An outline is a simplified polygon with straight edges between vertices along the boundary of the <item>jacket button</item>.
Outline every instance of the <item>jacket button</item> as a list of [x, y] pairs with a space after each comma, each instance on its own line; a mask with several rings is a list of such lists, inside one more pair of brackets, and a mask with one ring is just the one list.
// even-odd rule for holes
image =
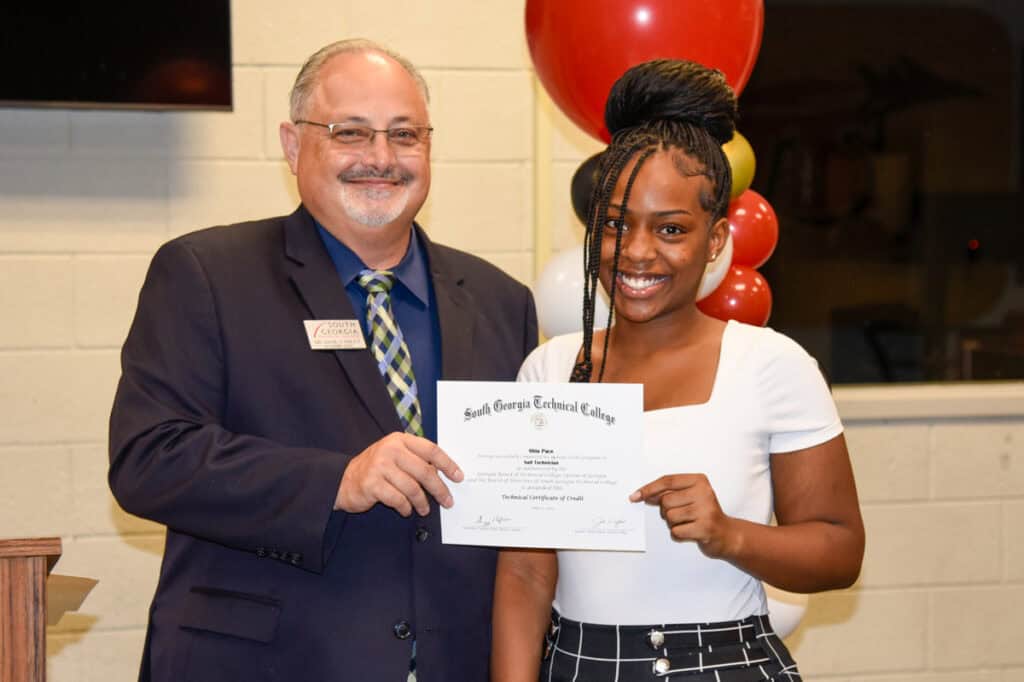
[[267, 551], [264, 547], [260, 547], [256, 549], [256, 553], [257, 557], [263, 558], [267, 556]]
[[412, 632], [410, 624], [406, 621], [398, 621], [393, 627], [393, 630], [395, 637], [401, 640], [407, 639], [411, 636]]
[[416, 529], [415, 537], [417, 542], [422, 543], [428, 539], [430, 535], [429, 531], [424, 527], [420, 527]]

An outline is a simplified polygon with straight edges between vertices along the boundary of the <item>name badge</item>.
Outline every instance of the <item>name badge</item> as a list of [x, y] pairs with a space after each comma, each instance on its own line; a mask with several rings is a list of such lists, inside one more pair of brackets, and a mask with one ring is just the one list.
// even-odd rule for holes
[[344, 320], [303, 320], [311, 350], [335, 350], [366, 349], [366, 343], [359, 321], [352, 319]]

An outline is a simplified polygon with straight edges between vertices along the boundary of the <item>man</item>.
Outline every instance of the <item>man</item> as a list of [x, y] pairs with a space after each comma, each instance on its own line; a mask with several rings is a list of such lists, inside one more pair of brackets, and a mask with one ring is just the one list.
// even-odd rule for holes
[[420, 682], [486, 680], [495, 553], [490, 549], [441, 545], [438, 505], [450, 506], [461, 471], [431, 440], [435, 439], [436, 379], [513, 379], [522, 359], [536, 344], [535, 312], [529, 291], [481, 259], [432, 243], [413, 221], [430, 188], [430, 131], [426, 85], [409, 62], [367, 41], [345, 41], [322, 48], [301, 70], [292, 91], [292, 120], [279, 128], [286, 159], [298, 182], [302, 205], [290, 216], [204, 230], [164, 244], [152, 261], [122, 358], [123, 371], [111, 418], [111, 489], [125, 510], [168, 525], [165, 559], [150, 614], [141, 678], [148, 680], [271, 680], [404, 681], [413, 661]]

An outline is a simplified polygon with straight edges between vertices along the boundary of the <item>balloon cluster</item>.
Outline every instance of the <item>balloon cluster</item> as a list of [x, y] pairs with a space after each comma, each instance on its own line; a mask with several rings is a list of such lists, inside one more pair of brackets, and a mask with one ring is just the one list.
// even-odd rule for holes
[[760, 326], [766, 325], [772, 305], [771, 291], [766, 281], [756, 270], [773, 254], [778, 238], [778, 219], [772, 207], [760, 194], [749, 188], [754, 176], [755, 162], [753, 151], [746, 139], [738, 131], [732, 140], [722, 146], [732, 169], [733, 185], [727, 217], [730, 231], [726, 249], [707, 268], [698, 293], [698, 308], [708, 315], [721, 319], [732, 319]]
[[[610, 0], [597, 8], [588, 0], [526, 0], [526, 37], [538, 78], [559, 108], [586, 132], [606, 142], [611, 139], [603, 121], [604, 103], [614, 81], [633, 65], [655, 58], [689, 59], [721, 70], [738, 96], [751, 75], [760, 46], [764, 15], [763, 0]], [[765, 199], [749, 188], [756, 170], [753, 149], [739, 132], [723, 148], [732, 170], [733, 188], [728, 214], [730, 234], [725, 250], [707, 268], [698, 293], [698, 308], [711, 316], [759, 325], [766, 325], [772, 306], [771, 290], [757, 270], [773, 253], [778, 237], [777, 215]], [[548, 336], [579, 327], [578, 313], [571, 321], [562, 312], [578, 311], [582, 301], [582, 254], [579, 247], [557, 255], [546, 267], [535, 287], [542, 330]], [[598, 175], [599, 153], [583, 162], [574, 175], [570, 189], [576, 215], [586, 224], [587, 208]], [[589, 44], [595, 49], [580, 49]]]

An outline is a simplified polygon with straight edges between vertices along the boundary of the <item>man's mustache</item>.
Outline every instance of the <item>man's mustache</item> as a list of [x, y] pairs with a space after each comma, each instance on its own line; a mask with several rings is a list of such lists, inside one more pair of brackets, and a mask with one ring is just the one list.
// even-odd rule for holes
[[345, 182], [366, 179], [379, 179], [402, 184], [406, 184], [414, 179], [413, 174], [407, 171], [403, 171], [393, 168], [388, 168], [379, 170], [368, 168], [366, 169], [353, 169], [345, 171], [339, 174], [339, 180]]

